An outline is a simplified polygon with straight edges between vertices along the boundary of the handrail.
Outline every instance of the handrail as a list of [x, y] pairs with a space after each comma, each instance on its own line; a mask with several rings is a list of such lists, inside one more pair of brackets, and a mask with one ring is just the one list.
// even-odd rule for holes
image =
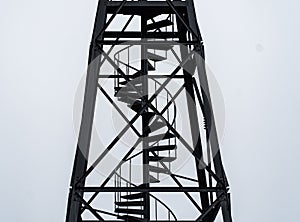
[[[170, 123], [169, 121], [169, 117], [167, 121], [168, 121], [171, 126], [176, 126], [177, 110], [177, 106], [174, 98], [175, 98], [167, 88], [162, 89], [166, 92], [168, 98], [170, 98], [170, 102], [168, 99], [166, 106], [160, 114], [164, 119], [164, 115], [165, 111], [169, 112], [166, 114], [169, 115], [170, 107], [172, 107], [172, 103], [174, 112], [173, 115], [173, 119]], [[131, 69], [137, 71], [141, 71], [130, 65], [130, 58], [128, 54], [128, 57], [128, 61], [126, 62], [121, 61], [120, 54], [128, 49], [128, 53], [129, 53], [130, 48], [134, 46], [135, 45], [130, 45], [117, 51], [114, 55], [114, 59], [117, 64], [121, 64], [125, 66], [128, 70]], [[168, 217], [170, 221], [170, 216], [171, 214], [175, 221], [177, 221], [176, 215], [174, 213], [167, 205], [152, 194], [148, 193], [156, 202], [154, 203], [160, 203], [168, 212]], [[130, 181], [123, 177], [122, 176], [120, 171], [120, 174], [115, 171], [115, 175], [119, 178], [127, 183], [127, 187], [129, 185], [131, 186], [138, 187], [138, 185], [136, 185]], [[154, 83], [161, 87], [163, 84], [161, 83], [153, 77], [147, 75], [147, 78], [152, 79]], [[127, 162], [129, 161], [139, 155], [144, 151], [142, 151], [125, 160]], [[151, 147], [154, 146], [160, 142], [158, 141], [151, 145]], [[154, 106], [156, 110], [159, 107], [155, 106]], [[175, 139], [175, 144], [176, 142], [176, 137]], [[129, 74], [129, 71], [126, 72]], [[118, 83], [119, 85], [119, 80]]]
[[[119, 62], [124, 65], [129, 67], [130, 68], [136, 70], [134, 71], [139, 71], [139, 70], [123, 62], [120, 59], [119, 60], [117, 55], [118, 55], [122, 52], [134, 46], [135, 45], [132, 45], [128, 46], [120, 50], [115, 53], [114, 58], [117, 62]], [[174, 106], [174, 116], [171, 124], [169, 125], [173, 126], [175, 123], [177, 115], [177, 107], [175, 101], [173, 102]], [[158, 81], [153, 78], [154, 77], [148, 76], [148, 78], [152, 79], [154, 82], [161, 86], [162, 84]], [[164, 89], [170, 97], [171, 101], [173, 97], [172, 95], [168, 89], [164, 88]]]
[[[172, 210], [164, 203], [156, 197], [153, 195], [149, 193], [149, 196], [153, 197], [153, 198], [164, 206], [172, 215], [176, 222], [178, 220], [176, 216]], [[135, 187], [139, 187], [138, 186], [129, 181], [120, 175], [116, 172], [115, 173], [116, 175], [127, 183]]]

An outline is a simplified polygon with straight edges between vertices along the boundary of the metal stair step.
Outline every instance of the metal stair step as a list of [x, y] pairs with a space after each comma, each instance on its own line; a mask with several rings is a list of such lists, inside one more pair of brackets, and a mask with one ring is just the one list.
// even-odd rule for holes
[[144, 210], [136, 209], [119, 208], [118, 208], [114, 210], [116, 211], [114, 212], [119, 213], [133, 214], [144, 215], [145, 213], [145, 211]]
[[145, 188], [146, 187], [145, 184], [141, 184], [136, 187], [138, 188]]
[[150, 52], [147, 52], [147, 57], [148, 59], [153, 61], [156, 62], [163, 61], [167, 59], [167, 58], [164, 57]]
[[134, 86], [134, 87], [130, 85], [127, 85], [123, 87], [117, 87], [113, 88], [115, 89], [115, 95], [116, 95], [121, 92], [125, 93], [130, 92], [141, 92], [142, 88], [142, 86]]
[[145, 197], [145, 193], [134, 193], [136, 194], [132, 194], [121, 196], [121, 198], [130, 200], [144, 198]]
[[120, 91], [123, 87], [114, 87], [114, 88], [116, 92]]
[[139, 92], [133, 91], [120, 91], [114, 95], [117, 97], [121, 97], [119, 98], [124, 97], [128, 97], [136, 99], [140, 99], [142, 97], [141, 94], [137, 93]]
[[147, 149], [150, 151], [167, 151], [176, 149], [176, 145], [166, 145], [162, 146], [155, 146]]
[[123, 86], [121, 91], [132, 91], [136, 92], [137, 91], [141, 91], [143, 87], [141, 86], [143, 85], [128, 84], [129, 85], [125, 85], [124, 88]]
[[135, 78], [136, 78], [140, 77], [142, 72], [140, 71], [142, 70], [138, 71], [130, 77]]
[[148, 44], [146, 45], [147, 49], [159, 50], [166, 51], [170, 50], [174, 47], [172, 45], [168, 44], [157, 44], [153, 43], [155, 44]]
[[158, 173], [162, 173], [169, 174], [169, 170], [163, 168], [150, 165], [149, 166], [149, 170], [152, 172]]
[[120, 92], [115, 93], [115, 97], [118, 97], [129, 96], [133, 98], [137, 98], [137, 99], [141, 97], [139, 93], [137, 92], [132, 91], [128, 92], [118, 91]]
[[158, 183], [161, 181], [159, 180], [153, 176], [151, 174], [149, 177], [149, 182], [152, 183]]
[[130, 103], [129, 105], [127, 106], [133, 110], [133, 111], [138, 112], [140, 112], [138, 111], [142, 108], [143, 104], [142, 106], [142, 101], [137, 101], [131, 105]]
[[157, 142], [161, 140], [172, 139], [170, 138], [175, 138], [175, 135], [171, 133], [168, 132], [164, 134], [160, 134], [152, 136], [147, 137], [147, 141], [150, 142]]
[[178, 32], [164, 31], [162, 32], [147, 32], [146, 37], [146, 38], [151, 39], [158, 39], [165, 40], [175, 38], [179, 38], [179, 34]]
[[146, 113], [142, 113], [142, 115], [146, 122], [150, 122], [152, 120], [156, 114], [153, 112], [144, 112]]
[[[135, 86], [138, 86], [142, 84], [143, 83], [139, 82], [130, 81], [130, 85], [131, 84]], [[128, 84], [129, 86], [129, 82], [125, 81], [120, 81], [119, 84], [122, 85], [127, 85]]]
[[118, 99], [120, 102], [129, 103], [127, 104], [132, 104], [136, 102], [137, 101], [139, 100], [137, 98], [133, 98], [129, 96], [125, 97], [126, 96], [122, 97], [118, 97]]
[[167, 19], [165, 20], [164, 20], [152, 23], [147, 25], [146, 28], [149, 32], [149, 30], [153, 30], [165, 27], [172, 25], [173, 25], [173, 21], [172, 23], [171, 21]]
[[118, 219], [122, 219], [128, 222], [142, 222], [143, 220], [143, 218], [136, 217], [127, 215], [122, 215], [121, 217], [121, 215], [116, 218]]
[[160, 129], [161, 129], [167, 125], [163, 122], [159, 121], [155, 121], [155, 122], [151, 124], [151, 125], [144, 128], [146, 134], [152, 133]]
[[160, 161], [165, 162], [172, 162], [176, 160], [176, 157], [163, 157], [159, 156], [159, 157], [154, 156], [150, 156], [149, 159], [150, 162], [156, 162]]
[[115, 202], [115, 205], [120, 206], [144, 206], [145, 204], [145, 202], [143, 201], [126, 201], [122, 202]]
[[148, 71], [155, 71], [156, 70], [154, 66], [148, 61]]
[[125, 85], [129, 83], [131, 81], [129, 81], [123, 80], [125, 81], [120, 81], [119, 84], [121, 85]]

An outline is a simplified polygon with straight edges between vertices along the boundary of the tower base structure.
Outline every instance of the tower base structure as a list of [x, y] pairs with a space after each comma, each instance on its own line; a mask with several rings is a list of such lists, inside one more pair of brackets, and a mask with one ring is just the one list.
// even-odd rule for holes
[[[100, 0], [98, 6], [89, 55], [89, 65], [86, 79], [83, 109], [69, 196], [66, 222], [123, 221], [141, 222], [156, 221], [199, 221], [212, 222], [218, 217], [225, 222], [231, 222], [230, 196], [227, 180], [222, 162], [205, 64], [204, 49], [203, 42], [197, 22], [193, 0], [179, 1], [114, 1]], [[95, 145], [94, 140], [95, 134], [101, 142]], [[107, 114], [106, 106], [110, 107], [113, 111]], [[101, 114], [99, 118], [95, 117], [98, 112]], [[106, 120], [111, 117], [112, 112], [112, 122]]]

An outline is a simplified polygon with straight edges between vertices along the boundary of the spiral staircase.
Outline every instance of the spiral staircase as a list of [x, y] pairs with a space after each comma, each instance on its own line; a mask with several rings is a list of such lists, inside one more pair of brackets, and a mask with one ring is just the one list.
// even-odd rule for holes
[[[149, 147], [144, 148], [149, 152], [149, 172], [147, 184], [157, 184], [161, 182], [159, 178], [161, 174], [171, 174], [171, 163], [177, 159], [177, 144], [175, 135], [170, 132], [166, 123], [167, 120], [175, 129], [176, 125], [176, 105], [173, 101], [173, 106], [169, 107], [166, 111], [164, 118], [152, 111], [147, 110], [142, 113], [141, 118], [144, 126], [142, 139], [148, 143]], [[143, 75], [142, 71], [131, 66], [128, 58], [127, 64], [120, 59], [120, 53], [128, 53], [132, 45], [115, 53], [115, 64], [124, 65], [128, 75], [132, 69], [135, 73], [127, 76], [130, 81], [118, 79], [115, 83], [115, 96], [119, 102], [125, 103], [134, 113], [139, 113], [145, 102], [145, 91], [143, 94], [143, 79], [152, 77]], [[145, 197], [146, 193], [142, 192], [136, 193], [128, 193], [124, 194], [120, 193], [115, 193], [115, 211], [118, 215], [117, 218], [126, 221], [141, 222], [145, 216], [145, 205], [146, 207]], [[146, 54], [147, 70], [151, 72], [156, 71], [156, 63], [164, 61], [168, 58], [155, 53], [157, 52], [164, 53], [167, 57], [167, 52], [172, 49], [172, 46], [164, 45], [146, 44]], [[159, 32], [160, 28], [165, 28], [173, 25], [170, 16], [166, 19], [155, 22], [153, 18], [151, 20], [152, 22], [146, 26], [147, 31]], [[138, 186], [131, 182], [120, 175], [122, 171], [120, 168], [120, 173], [115, 173], [116, 186], [121, 186], [121, 181], [125, 182], [126, 186], [144, 187], [145, 183]], [[154, 200], [156, 209], [157, 203], [161, 204], [167, 211], [169, 221], [172, 215], [173, 220], [177, 220], [175, 214], [161, 201], [153, 195], [149, 196]], [[162, 101], [167, 105], [173, 97], [167, 89], [164, 89], [167, 99]], [[142, 155], [143, 151], [133, 157], [128, 159], [124, 164], [129, 163], [131, 166], [131, 159]], [[155, 84], [155, 91], [160, 83], [156, 80], [152, 79]], [[157, 108], [159, 97], [154, 102], [154, 107]], [[170, 109], [173, 109], [173, 117], [171, 118]], [[157, 209], [154, 210], [157, 215]]]
[[[199, 29], [193, 0], [99, 0], [89, 55], [89, 66], [87, 74], [81, 122], [70, 187], [66, 217], [66, 222], [119, 222], [123, 221], [134, 222], [165, 222], [169, 221], [188, 222], [215, 221], [219, 213], [224, 222], [232, 222], [229, 187], [222, 161], [216, 129], [208, 80], [205, 67], [204, 43]], [[111, 142], [100, 148], [104, 150], [91, 152], [91, 140], [95, 129], [94, 124], [97, 96], [103, 97], [120, 115], [126, 123], [117, 134], [113, 133]], [[121, 139], [131, 133], [130, 129], [137, 135], [137, 142], [128, 149], [123, 145]], [[178, 201], [185, 207], [191, 206], [189, 211], [182, 210], [168, 195], [174, 193], [178, 194]], [[194, 160], [189, 162], [183, 167], [189, 167], [190, 171], [178, 169], [186, 155]], [[99, 175], [96, 170], [102, 168], [109, 160], [109, 174]], [[126, 152], [122, 159], [115, 158], [113, 163], [108, 155], [122, 155]], [[111, 130], [106, 124], [100, 124], [102, 130]], [[172, 62], [177, 67], [170, 71], [169, 66]], [[175, 102], [181, 101], [186, 101], [178, 108]], [[177, 127], [177, 121], [180, 126], [184, 123], [188, 123], [187, 127]], [[138, 47], [138, 54], [133, 53], [134, 47]], [[175, 82], [176, 87], [168, 87]], [[101, 84], [107, 81], [108, 85]], [[204, 133], [201, 128], [204, 124]], [[183, 133], [188, 133], [187, 138]], [[111, 73], [112, 68], [116, 71]], [[96, 153], [95, 157], [90, 155]]]

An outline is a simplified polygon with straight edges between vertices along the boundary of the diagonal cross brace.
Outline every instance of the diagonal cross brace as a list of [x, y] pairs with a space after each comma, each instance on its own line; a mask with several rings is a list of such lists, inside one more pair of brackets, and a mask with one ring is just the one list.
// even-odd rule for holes
[[[121, 110], [114, 102], [103, 88], [104, 87], [101, 87], [98, 83], [98, 87], [103, 94], [109, 101], [119, 113], [123, 118], [126, 122], [128, 124], [129, 124], [129, 120], [127, 118]], [[141, 138], [141, 135], [134, 126], [135, 125], [130, 125], [130, 126], [139, 138], [140, 136]]]
[[151, 105], [152, 102], [158, 95], [166, 86], [171, 81], [173, 76], [174, 76], [179, 72], [182, 67], [190, 58], [194, 53], [194, 51], [192, 51], [182, 63], [177, 67], [175, 69], [170, 76], [170, 78], [165, 81], [159, 88], [155, 94], [148, 100], [146, 104], [144, 104], [140, 111], [134, 116], [131, 120], [123, 129], [114, 139], [107, 148], [96, 160], [91, 166], [78, 181], [77, 184], [79, 183], [89, 175], [93, 170], [101, 161], [114, 146], [121, 138], [126, 132], [130, 127], [130, 125], [134, 123], [141, 115], [148, 106]]

